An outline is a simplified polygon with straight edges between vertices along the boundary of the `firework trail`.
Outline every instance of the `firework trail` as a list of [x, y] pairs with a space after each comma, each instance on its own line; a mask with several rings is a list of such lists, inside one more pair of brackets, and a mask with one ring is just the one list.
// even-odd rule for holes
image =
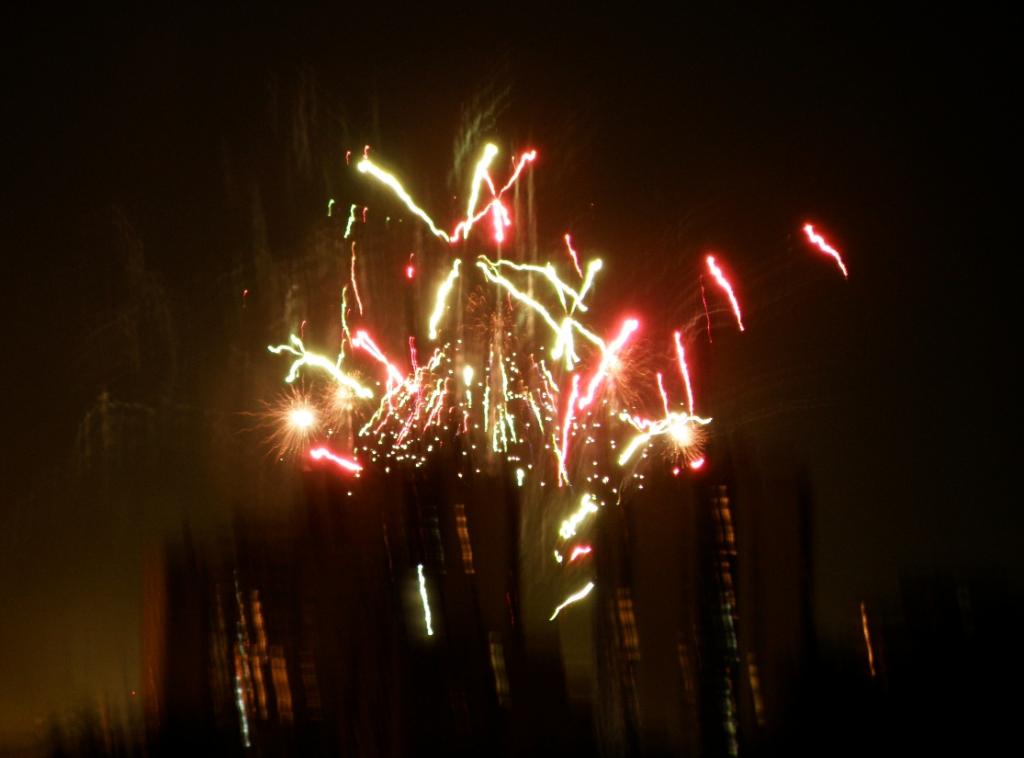
[[744, 327], [742, 321], [742, 317], [739, 304], [732, 287], [730, 283], [716, 263], [714, 256], [708, 255], [706, 259], [707, 266], [712, 276], [726, 294], [729, 300], [740, 331], [744, 331]]
[[848, 270], [839, 252], [827, 242], [823, 236], [816, 232], [812, 224], [806, 222], [802, 228], [809, 242], [821, 251], [834, 259], [844, 278], [848, 278]]
[[569, 564], [578, 559], [591, 554], [593, 550], [592, 546], [588, 545], [577, 545], [572, 551], [568, 560]]
[[704, 283], [702, 274], [699, 278], [700, 289], [704, 315], [705, 315], [706, 329], [709, 344], [713, 342], [711, 332], [711, 324]]
[[353, 473], [357, 473], [361, 472], [363, 467], [356, 460], [337, 455], [325, 447], [321, 446], [310, 450], [310, 457], [314, 460], [319, 461], [325, 459], [332, 463], [344, 472]]
[[571, 595], [556, 608], [549, 619], [551, 622], [555, 619], [563, 609], [585, 598], [594, 588], [595, 584], [591, 581], [586, 584], [581, 590]]
[[351, 283], [360, 315], [363, 315], [363, 307], [357, 284], [357, 278], [356, 263], [357, 259], [356, 252], [356, 244], [353, 240], [351, 247]]
[[452, 289], [455, 280], [458, 276], [461, 263], [461, 259], [456, 259], [453, 263], [451, 271], [439, 288], [437, 294], [434, 308], [429, 319], [429, 336], [432, 341], [438, 339], [438, 325], [444, 313], [448, 296]]
[[678, 330], [673, 333], [680, 373], [684, 381], [687, 397], [687, 411], [692, 414], [694, 411], [694, 397], [688, 368], [685, 356], [685, 350], [683, 346], [681, 334]]
[[564, 238], [567, 249], [575, 269], [581, 278], [583, 277], [583, 271], [580, 266], [579, 259], [576, 251], [573, 247], [571, 237], [569, 233], [565, 233]]

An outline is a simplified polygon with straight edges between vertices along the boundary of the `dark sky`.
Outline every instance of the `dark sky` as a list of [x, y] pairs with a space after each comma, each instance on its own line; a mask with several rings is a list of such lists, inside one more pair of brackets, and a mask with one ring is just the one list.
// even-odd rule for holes
[[[1014, 246], [996, 199], [1009, 178], [1012, 151], [1005, 19], [942, 15], [933, 8], [898, 18], [858, 9], [825, 18], [811, 11], [708, 19], [687, 12], [557, 17], [509, 8], [499, 19], [461, 11], [444, 18], [370, 17], [353, 11], [282, 16], [243, 11], [165, 17], [5, 18], [2, 242], [7, 286], [0, 573], [0, 735], [24, 732], [55, 711], [131, 680], [137, 668], [141, 555], [187, 522], [216, 521], [205, 509], [235, 496], [213, 486], [202, 444], [170, 443], [174, 486], [155, 480], [76, 492], [82, 423], [104, 389], [114, 401], [145, 409], [174, 407], [183, 418], [217, 419], [234, 413], [238, 292], [257, 274], [260, 246], [278, 264], [299, 259], [332, 196], [344, 207], [353, 191], [341, 156], [369, 143], [437, 206], [454, 174], [453, 147], [472, 116], [483, 115], [481, 136], [539, 149], [540, 234], [553, 246], [566, 228], [604, 254], [615, 275], [608, 299], [657, 312], [652, 321], [688, 318], [699, 254], [720, 250], [737, 275], [749, 327], [742, 339], [723, 335], [715, 363], [698, 380], [728, 427], [809, 470], [819, 513], [815, 539], [820, 625], [841, 625], [854, 599], [892, 591], [902, 570], [993, 566], [1020, 582], [1019, 516], [1009, 496], [1010, 454], [1020, 449], [1012, 411]], [[807, 218], [820, 222], [847, 256], [849, 282], [800, 242], [797, 229]], [[282, 335], [283, 321], [247, 324], [243, 337], [257, 346]], [[274, 380], [280, 367], [253, 352], [249, 389]], [[253, 230], [255, 196], [267, 228]]]

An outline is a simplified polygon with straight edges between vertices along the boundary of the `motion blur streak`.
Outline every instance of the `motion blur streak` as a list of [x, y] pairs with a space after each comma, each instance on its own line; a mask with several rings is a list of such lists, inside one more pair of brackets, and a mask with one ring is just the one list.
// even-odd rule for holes
[[802, 227], [809, 241], [820, 250], [834, 259], [845, 279], [848, 278], [848, 271], [838, 250], [831, 246], [822, 235], [816, 232], [812, 224], [807, 223]]
[[729, 300], [740, 331], [744, 331], [739, 303], [734, 293], [732, 286], [716, 263], [714, 256], [708, 254], [706, 261], [710, 272], [716, 281], [726, 294]]
[[427, 594], [425, 577], [423, 564], [417, 564], [417, 570], [419, 585], [419, 591], [424, 613], [424, 619], [427, 636], [433, 636], [432, 617]]
[[337, 455], [325, 447], [322, 446], [312, 449], [310, 453], [311, 458], [318, 461], [324, 459], [333, 463], [342, 470], [353, 473], [357, 473], [362, 471], [362, 467], [356, 460]]
[[561, 604], [557, 606], [548, 621], [553, 621], [564, 608], [585, 598], [593, 589], [595, 585], [592, 581], [587, 583], [581, 590], [569, 596]]

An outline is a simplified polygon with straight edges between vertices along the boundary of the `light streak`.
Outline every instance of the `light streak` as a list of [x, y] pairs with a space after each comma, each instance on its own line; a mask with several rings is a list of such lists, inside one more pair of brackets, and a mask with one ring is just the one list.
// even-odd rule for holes
[[848, 278], [848, 271], [838, 250], [831, 246], [822, 235], [816, 232], [812, 224], [805, 222], [803, 229], [810, 243], [817, 247], [820, 250], [834, 259], [845, 279]]
[[511, 219], [507, 210], [500, 200], [496, 198], [490, 205], [492, 212], [494, 235], [495, 241], [500, 244], [504, 241], [504, 228], [511, 225]]
[[585, 598], [594, 589], [595, 583], [591, 581], [580, 590], [568, 596], [565, 601], [555, 608], [554, 612], [548, 620], [553, 621], [564, 608]]
[[[531, 264], [521, 264], [505, 259], [501, 259], [492, 262], [485, 258], [490, 266], [497, 267], [503, 266], [517, 271], [537, 273], [545, 278], [553, 287], [563, 309], [567, 309], [566, 295], [570, 296], [573, 301], [571, 312], [578, 310], [585, 313], [589, 308], [581, 301], [585, 295], [585, 290], [578, 291], [565, 283], [559, 278], [553, 266], [550, 262], [543, 266], [539, 266]], [[601, 266], [600, 259], [588, 263], [588, 271], [596, 272]]]
[[574, 547], [568, 560], [569, 564], [573, 562], [578, 558], [591, 554], [593, 550], [592, 546], [588, 545], [579, 545]]
[[348, 239], [351, 233], [353, 225], [356, 219], [356, 214], [357, 204], [351, 204], [345, 231], [342, 239]]
[[563, 521], [559, 529], [559, 535], [561, 539], [568, 540], [575, 536], [580, 525], [585, 518], [590, 514], [597, 513], [599, 509], [594, 501], [592, 496], [589, 493], [582, 496], [579, 508], [573, 514]]
[[513, 297], [539, 314], [544, 321], [555, 334], [556, 341], [552, 351], [552, 358], [559, 359], [565, 354], [567, 369], [580, 360], [574, 350], [572, 335], [575, 330], [604, 352], [605, 346], [603, 340], [576, 320], [568, 317], [559, 325], [544, 306], [532, 297], [518, 289], [512, 282], [498, 272], [498, 264], [491, 262], [484, 256], [480, 256], [477, 264], [487, 279], [505, 289]]
[[578, 400], [578, 409], [583, 410], [593, 402], [596, 390], [618, 360], [618, 355], [628, 339], [640, 327], [637, 319], [629, 318], [623, 322], [619, 334], [603, 352], [601, 362], [588, 384], [586, 394]]
[[355, 473], [361, 472], [363, 467], [356, 460], [337, 455], [325, 447], [321, 446], [313, 449], [309, 452], [312, 459], [319, 461], [325, 458], [341, 469], [348, 472]]
[[351, 247], [351, 281], [357, 305], [359, 309], [360, 315], [363, 315], [363, 307], [357, 284], [356, 261], [356, 244], [353, 240]]
[[[479, 197], [480, 186], [488, 177], [488, 168], [492, 160], [499, 153], [498, 148], [493, 144], [489, 143], [485, 145], [483, 154], [477, 164], [472, 178], [471, 191], [467, 206], [466, 216], [467, 220], [473, 219], [476, 205]], [[465, 229], [463, 238], [467, 236], [472, 224], [471, 220]]]
[[331, 217], [333, 205], [335, 204], [335, 200], [331, 197], [328, 202], [327, 211], [327, 217]]
[[[508, 211], [500, 199], [504, 192], [512, 186], [525, 166], [536, 158], [536, 150], [523, 153], [510, 179], [500, 190], [496, 191], [487, 169], [499, 149], [492, 144], [487, 144], [473, 174], [466, 218], [457, 224], [450, 235], [438, 227], [425, 211], [417, 205], [395, 176], [374, 164], [366, 155], [357, 165], [357, 171], [370, 175], [390, 188], [412, 213], [421, 219], [435, 236], [450, 244], [467, 239], [471, 229], [486, 213], [491, 213], [494, 220], [495, 240], [500, 244], [504, 239], [504, 228], [512, 224]], [[491, 191], [492, 199], [481, 210], [475, 210], [479, 200], [480, 188], [485, 183]]]
[[431, 218], [422, 209], [417, 206], [411, 197], [398, 180], [391, 174], [375, 165], [368, 157], [364, 157], [357, 165], [357, 170], [361, 173], [368, 174], [389, 187], [411, 212], [425, 222], [432, 233], [446, 242], [452, 241], [448, 234], [436, 226]]
[[455, 259], [451, 270], [448, 275], [439, 287], [437, 293], [434, 308], [429, 319], [429, 338], [435, 341], [438, 337], [438, 325], [445, 311], [447, 299], [453, 287], [455, 279], [459, 276], [459, 272], [461, 263], [461, 259]]
[[593, 259], [588, 263], [585, 276], [579, 292], [579, 297], [576, 301], [578, 305], [586, 295], [592, 285], [596, 275], [603, 267], [603, 263], [601, 259]]
[[666, 417], [671, 412], [668, 398], [663, 383], [663, 376], [661, 372], [657, 372], [656, 375], [657, 383], [663, 406]]
[[428, 600], [426, 586], [426, 582], [423, 570], [424, 568], [423, 564], [417, 564], [417, 570], [419, 585], [419, 591], [424, 613], [424, 618], [427, 636], [433, 636], [432, 620], [432, 616]]
[[[515, 167], [512, 175], [501, 190], [495, 191], [494, 184], [486, 170], [486, 166], [490, 160], [488, 153], [492, 148], [496, 155], [497, 149], [492, 145], [486, 145], [484, 156], [478, 164], [478, 174], [482, 177], [481, 181], [474, 181], [473, 192], [475, 193], [481, 183], [486, 183], [492, 194], [492, 200], [479, 211], [474, 214], [476, 198], [471, 196], [471, 202], [466, 219], [457, 224], [451, 236], [452, 243], [459, 241], [460, 235], [463, 240], [468, 239], [468, 234], [473, 225], [488, 213], [492, 214], [495, 241], [500, 244], [504, 239], [503, 228], [512, 224], [507, 209], [501, 201], [502, 196], [518, 179], [524, 167], [536, 158], [536, 151], [532, 150], [523, 154], [518, 162], [513, 161]], [[483, 163], [484, 171], [479, 174], [479, 169]]]
[[873, 679], [876, 675], [876, 671], [874, 663], [874, 656], [869, 627], [865, 603], [862, 601], [860, 604], [860, 611], [862, 626], [862, 630], [865, 643], [870, 674]]
[[524, 484], [526, 473], [523, 468], [517, 468], [515, 474], [516, 476], [517, 486], [521, 488]]
[[385, 366], [387, 372], [389, 389], [391, 389], [391, 384], [400, 385], [404, 382], [404, 376], [384, 354], [368, 334], [365, 330], [357, 330], [352, 341], [353, 348], [361, 348], [367, 352], [380, 363]]
[[695, 412], [694, 403], [694, 399], [691, 382], [685, 355], [685, 350], [682, 342], [681, 331], [674, 331], [674, 340], [680, 373], [684, 381], [687, 397], [687, 412], [691, 414]]
[[285, 379], [285, 383], [293, 383], [303, 366], [310, 366], [318, 368], [324, 371], [338, 383], [350, 389], [359, 397], [369, 399], [373, 397], [373, 392], [342, 371], [337, 364], [324, 356], [307, 351], [301, 339], [295, 335], [291, 335], [291, 345], [268, 346], [268, 350], [276, 355], [286, 352], [296, 356]]
[[410, 361], [414, 374], [418, 369], [418, 353], [416, 348], [414, 336], [410, 335], [408, 341], [410, 356]]
[[708, 255], [706, 258], [707, 265], [712, 275], [726, 294], [731, 304], [740, 332], [744, 331], [739, 303], [734, 293], [732, 286], [716, 263], [714, 256]]
[[347, 320], [347, 285], [342, 287], [340, 309], [340, 320], [342, 328], [342, 336], [339, 346], [339, 352], [336, 365], [339, 369], [344, 359], [344, 348], [346, 339], [351, 343], [351, 336]]
[[513, 160], [515, 167], [512, 176], [497, 194], [500, 196], [512, 186], [518, 179], [522, 171], [528, 163], [535, 161], [537, 156], [536, 150], [531, 150], [522, 154], [518, 163]]
[[560, 334], [561, 328], [544, 306], [525, 293], [521, 291], [508, 279], [497, 272], [498, 265], [489, 261], [485, 256], [481, 256], [477, 264], [487, 279], [504, 288], [515, 298], [537, 312], [548, 325], [556, 334]]
[[702, 301], [706, 324], [706, 331], [709, 343], [713, 342], [711, 334], [711, 325], [709, 312], [707, 303], [703, 277], [701, 274], [699, 280]]
[[624, 466], [630, 459], [638, 447], [650, 440], [653, 435], [652, 433], [641, 433], [632, 439], [623, 450], [619, 457], [618, 462], [620, 466]]
[[569, 483], [566, 461], [568, 457], [569, 439], [579, 388], [579, 374], [573, 374], [571, 378], [571, 388], [561, 429], [562, 433], [561, 445], [558, 449], [559, 477], [559, 486]]
[[570, 257], [577, 272], [582, 279], [583, 276], [583, 271], [580, 266], [578, 256], [572, 244], [571, 235], [567, 232], [564, 236], [564, 238]]

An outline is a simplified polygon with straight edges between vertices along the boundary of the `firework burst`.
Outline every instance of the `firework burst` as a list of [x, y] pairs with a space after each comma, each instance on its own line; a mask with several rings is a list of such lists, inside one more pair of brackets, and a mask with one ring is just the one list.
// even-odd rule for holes
[[[398, 345], [374, 337], [364, 323], [350, 330], [343, 290], [340, 350], [335, 358], [308, 350], [300, 335], [268, 350], [291, 358], [287, 384], [307, 373], [329, 381], [317, 404], [296, 388], [271, 412], [278, 428], [271, 443], [281, 456], [308, 450], [311, 458], [334, 466], [343, 477], [357, 474], [369, 464], [422, 466], [433, 452], [462, 440], [461, 450], [508, 462], [519, 488], [528, 476], [566, 489], [579, 506], [564, 519], [552, 545], [558, 564], [584, 563], [594, 549], [577, 536], [598, 513], [606, 495], [620, 499], [624, 485], [649, 460], [664, 461], [674, 474], [702, 467], [711, 418], [696, 415], [691, 373], [680, 331], [662, 345], [638, 339], [644, 320], [630, 314], [605, 334], [592, 324], [594, 283], [604, 267], [600, 259], [581, 261], [568, 233], [552, 247], [552, 261], [539, 265], [509, 259], [500, 248], [513, 232], [515, 220], [503, 197], [538, 156], [530, 149], [512, 160], [510, 176], [500, 185], [490, 173], [499, 148], [488, 144], [473, 170], [465, 215], [446, 230], [418, 204], [396, 176], [365, 155], [355, 166], [360, 175], [380, 184], [442, 244], [443, 256], [409, 258], [404, 278], [422, 280], [431, 300], [422, 304], [422, 323]], [[704, 259], [710, 276], [729, 301], [740, 332], [745, 328], [733, 286], [712, 255]], [[357, 288], [357, 240], [351, 239], [350, 282], [360, 318], [368, 318]], [[660, 367], [674, 367], [685, 395], [677, 401], [670, 400]], [[591, 581], [555, 609], [551, 619], [594, 589]], [[344, 239], [353, 237], [359, 203], [352, 203], [345, 226]], [[494, 247], [494, 254], [466, 255], [467, 242]], [[421, 565], [420, 584], [429, 629], [429, 610]], [[660, 400], [661, 414], [650, 418], [645, 413]], [[662, 455], [648, 455], [650, 446], [659, 446]]]

